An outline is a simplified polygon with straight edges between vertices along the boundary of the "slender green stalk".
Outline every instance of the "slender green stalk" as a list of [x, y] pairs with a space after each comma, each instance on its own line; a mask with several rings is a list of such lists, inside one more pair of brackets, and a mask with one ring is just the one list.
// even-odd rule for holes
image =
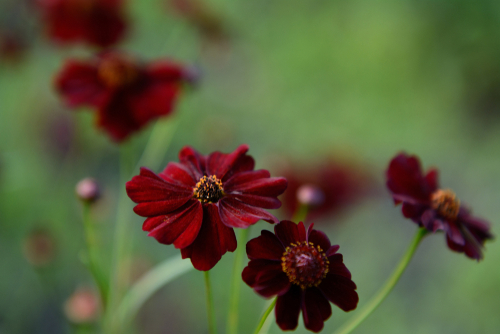
[[300, 221], [304, 222], [307, 216], [309, 210], [309, 206], [304, 204], [299, 204], [298, 208], [296, 210], [293, 215], [292, 220], [294, 222], [298, 224]]
[[346, 334], [350, 333], [372, 313], [376, 309], [392, 290], [408, 265], [422, 239], [429, 232], [424, 228], [419, 228], [409, 247], [396, 268], [383, 287], [379, 291], [362, 309], [358, 311], [357, 315], [352, 318], [337, 330], [333, 334]]
[[118, 311], [118, 318], [120, 323], [124, 325], [134, 319], [137, 312], [148, 299], [162, 287], [192, 269], [193, 267], [190, 261], [184, 260], [179, 255], [170, 258], [161, 263], [144, 275], [140, 280], [135, 283], [125, 296], [120, 305]]
[[98, 258], [98, 252], [96, 248], [97, 244], [90, 216], [91, 203], [83, 203], [83, 216], [84, 230], [86, 242], [87, 252], [87, 264], [90, 271], [95, 281], [98, 288], [103, 308], [105, 309], [107, 304], [108, 290], [107, 282], [99, 265]]
[[259, 334], [259, 333], [265, 322], [267, 318], [276, 305], [277, 298], [277, 296], [266, 310], [263, 315], [255, 331], [254, 330], [254, 334]]
[[209, 334], [216, 334], [217, 332], [214, 311], [214, 306], [213, 299], [210, 282], [209, 271], [205, 271], [204, 274], [205, 283], [206, 295], [207, 310], [208, 320], [208, 324]]
[[239, 246], [236, 251], [235, 256], [232, 273], [232, 279], [230, 289], [230, 296], [228, 316], [226, 330], [226, 334], [238, 334], [238, 317], [239, 305], [240, 289], [242, 280], [241, 275], [243, 258], [245, 254], [245, 248], [246, 242], [248, 238], [250, 227], [245, 229], [241, 229], [239, 233], [239, 238], [238, 242]]

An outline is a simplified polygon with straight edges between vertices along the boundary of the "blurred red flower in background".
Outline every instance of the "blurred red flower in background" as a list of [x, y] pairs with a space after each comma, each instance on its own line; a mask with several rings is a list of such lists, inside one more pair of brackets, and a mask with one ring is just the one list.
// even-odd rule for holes
[[190, 147], [183, 148], [178, 155], [180, 163], [170, 162], [162, 173], [157, 175], [148, 169], [142, 167], [139, 175], [134, 177], [126, 185], [127, 194], [137, 204], [133, 210], [140, 216], [147, 217], [142, 228], [162, 244], [172, 244], [180, 250], [183, 258], [189, 258], [196, 269], [206, 271], [211, 269], [227, 251], [234, 251], [237, 245], [233, 227], [246, 228], [260, 220], [264, 220], [270, 223], [277, 223], [278, 219], [263, 209], [278, 209], [282, 203], [276, 198], [286, 190], [287, 182], [284, 178], [271, 178], [269, 172], [265, 170], [254, 171], [254, 159], [247, 155], [248, 145], [241, 145], [234, 152], [227, 154], [215, 152], [207, 156], [202, 155]]
[[307, 234], [303, 223], [296, 224], [290, 221], [282, 221], [274, 227], [275, 233], [266, 230], [262, 231], [260, 236], [249, 241], [246, 246], [247, 254], [250, 260], [248, 266], [243, 270], [242, 277], [244, 282], [253, 288], [255, 292], [267, 298], [277, 295], [275, 314], [277, 323], [282, 330], [293, 330], [297, 327], [299, 314], [302, 309], [305, 328], [318, 333], [323, 328], [324, 322], [330, 317], [332, 312], [329, 301], [345, 311], [350, 311], [356, 308], [359, 299], [356, 290], [356, 285], [351, 279], [351, 274], [344, 264], [342, 254], [337, 253], [339, 245], [332, 246], [327, 236], [322, 232], [313, 229], [313, 223], [309, 227]]
[[73, 60], [68, 60], [56, 78], [55, 83], [57, 90], [65, 101], [71, 107], [88, 106], [97, 108], [97, 126], [104, 129], [114, 140], [119, 142], [125, 139], [132, 133], [139, 130], [152, 120], [171, 113], [185, 82], [193, 80], [193, 70], [168, 60], [159, 60], [148, 64], [144, 64], [123, 53], [115, 52], [105, 52], [87, 61]]
[[431, 169], [424, 175], [421, 169], [420, 161], [417, 156], [412, 156], [402, 153], [392, 159], [386, 173], [387, 181], [387, 186], [392, 193], [395, 204], [402, 204], [402, 212], [405, 217], [413, 220], [414, 222], [432, 232], [439, 230], [445, 231], [448, 247], [457, 252], [464, 252], [468, 257], [479, 260], [483, 257], [482, 248], [486, 240], [494, 238], [489, 230], [489, 223], [481, 219], [472, 216], [467, 208], [462, 205], [451, 190], [441, 190], [438, 185], [438, 173], [436, 169]]
[[289, 184], [286, 193], [282, 196], [283, 206], [288, 216], [292, 216], [301, 204], [307, 205], [309, 208], [307, 216], [308, 220], [315, 220], [330, 215], [334, 215], [340, 213], [350, 206], [356, 203], [371, 193], [374, 187], [373, 181], [370, 177], [363, 169], [356, 165], [347, 163], [336, 162], [330, 159], [304, 168], [289, 168], [280, 173], [287, 178]]
[[15, 62], [21, 59], [23, 55], [26, 48], [25, 42], [21, 35], [17, 33], [7, 30], [0, 30], [0, 59], [3, 60], [11, 61]]
[[93, 46], [102, 47], [108, 47], [118, 42], [123, 36], [126, 30], [127, 23], [123, 11], [123, 0], [37, 0], [37, 3], [41, 9], [46, 28], [50, 37], [56, 41], [62, 43], [68, 43], [83, 42]]

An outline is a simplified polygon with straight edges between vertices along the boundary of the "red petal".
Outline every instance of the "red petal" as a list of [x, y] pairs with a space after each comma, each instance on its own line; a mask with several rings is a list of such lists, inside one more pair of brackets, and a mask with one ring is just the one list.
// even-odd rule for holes
[[324, 321], [330, 317], [332, 312], [330, 304], [328, 301], [317, 288], [309, 288], [303, 291], [302, 303], [301, 305], [304, 322], [304, 324], [307, 329], [317, 333], [322, 330], [324, 325]]
[[163, 172], [158, 175], [168, 182], [173, 182], [180, 183], [187, 186], [191, 189], [195, 187], [198, 180], [194, 178], [195, 176], [186, 166], [179, 163], [169, 162]]
[[309, 242], [313, 243], [313, 245], [317, 246], [319, 245], [324, 252], [328, 251], [330, 249], [331, 245], [330, 241], [326, 234], [320, 231], [316, 230], [312, 230], [309, 234], [308, 239]]
[[184, 164], [193, 174], [195, 179], [199, 180], [205, 173], [206, 158], [199, 153], [194, 149], [192, 147], [186, 146], [179, 153], [179, 159], [180, 163]]
[[340, 246], [338, 245], [334, 245], [330, 247], [326, 252], [326, 256], [328, 257], [332, 256], [339, 250]]
[[232, 191], [236, 187], [243, 184], [260, 179], [266, 178], [270, 178], [270, 173], [266, 170], [258, 170], [256, 171], [252, 171], [242, 172], [235, 174], [224, 183], [224, 189], [227, 191]]
[[275, 270], [276, 266], [281, 264], [276, 262], [277, 261], [258, 259], [256, 259], [249, 262], [247, 267], [245, 267], [242, 273], [242, 278], [244, 282], [248, 285], [253, 288], [256, 283], [256, 279], [259, 274], [263, 272], [271, 270]]
[[272, 232], [265, 230], [261, 230], [261, 236], [255, 238], [249, 241], [246, 246], [246, 251], [249, 259], [266, 259], [280, 261], [282, 256], [285, 251], [284, 247], [276, 236]]
[[257, 275], [256, 279], [256, 283], [253, 287], [255, 292], [266, 298], [278, 295], [282, 295], [286, 293], [290, 288], [291, 284], [286, 274], [281, 270], [281, 265], [277, 263], [275, 269], [271, 271], [267, 271], [261, 272]]
[[230, 197], [236, 199], [241, 202], [248, 204], [252, 206], [257, 207], [268, 209], [277, 209], [281, 207], [281, 201], [274, 197], [267, 197], [255, 195], [245, 194], [236, 194], [232, 193], [234, 194], [229, 194]]
[[232, 176], [243, 172], [252, 171], [254, 168], [255, 164], [254, 160], [251, 156], [245, 155], [239, 158], [235, 163], [232, 168], [228, 171], [225, 177], [225, 180], [229, 180]]
[[343, 262], [343, 258], [342, 254], [335, 254], [333, 255], [328, 257], [330, 263], [329, 266], [329, 273], [331, 274], [343, 276], [349, 279], [351, 279], [351, 274]]
[[296, 243], [300, 241], [306, 241], [305, 234], [305, 230], [303, 239], [300, 234], [298, 225], [290, 221], [283, 220], [278, 224], [274, 226], [275, 233], [278, 238], [282, 243], [284, 247], [288, 246], [292, 243]]
[[301, 291], [299, 287], [295, 285], [292, 285], [288, 292], [281, 296], [278, 296], [275, 308], [275, 313], [276, 321], [281, 330], [293, 330], [297, 327], [298, 323], [298, 317], [300, 312], [301, 302]]
[[249, 148], [248, 145], [240, 145], [233, 153], [226, 154], [219, 152], [215, 152], [209, 155], [207, 159], [207, 171], [209, 175], [214, 175], [225, 182], [226, 181], [224, 178], [231, 168], [232, 168], [236, 165], [239, 159], [245, 155]]
[[355, 292], [356, 286], [351, 280], [343, 276], [331, 274], [329, 273], [322, 281], [318, 287], [328, 299], [328, 300], [336, 305], [346, 312], [355, 309], [359, 300], [358, 294]]
[[271, 223], [276, 223], [278, 222], [277, 218], [262, 209], [245, 204], [230, 197], [226, 197], [219, 201], [219, 210], [221, 219], [226, 226], [245, 228], [255, 223], [261, 219]]

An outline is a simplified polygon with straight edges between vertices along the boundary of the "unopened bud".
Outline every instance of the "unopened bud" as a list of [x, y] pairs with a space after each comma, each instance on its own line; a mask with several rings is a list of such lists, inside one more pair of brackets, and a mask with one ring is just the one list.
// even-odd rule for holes
[[324, 202], [325, 198], [323, 191], [318, 187], [314, 185], [310, 184], [306, 184], [299, 187], [297, 191], [297, 199], [301, 204], [311, 206], [319, 206]]
[[98, 184], [96, 180], [92, 178], [85, 178], [79, 182], [76, 186], [76, 193], [79, 199], [85, 202], [91, 203], [96, 201], [100, 196], [100, 189]]
[[82, 287], [77, 289], [67, 300], [64, 305], [64, 312], [67, 318], [72, 322], [77, 324], [88, 323], [96, 321], [99, 315], [100, 309], [100, 304], [98, 295], [95, 291], [91, 289], [86, 287]]

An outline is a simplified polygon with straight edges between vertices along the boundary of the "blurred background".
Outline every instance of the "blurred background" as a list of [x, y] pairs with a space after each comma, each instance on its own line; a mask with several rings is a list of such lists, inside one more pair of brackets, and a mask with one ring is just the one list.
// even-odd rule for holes
[[[159, 121], [167, 129], [173, 118], [180, 123], [156, 173], [176, 157], [181, 147], [191, 145], [206, 155], [216, 149], [227, 153], [246, 142], [259, 168], [271, 169], [273, 176], [292, 174], [311, 183], [320, 166], [335, 165], [347, 186], [322, 184], [340, 197], [334, 210], [315, 216], [316, 227], [326, 232], [333, 244], [337, 244], [357, 286], [361, 307], [379, 288], [392, 271], [415, 232], [416, 225], [402, 217], [384, 186], [384, 173], [390, 159], [400, 150], [419, 155], [425, 168], [439, 167], [441, 186], [453, 189], [461, 200], [474, 209], [474, 214], [492, 222], [492, 233], [498, 235], [500, 172], [500, 2], [492, 0], [465, 1], [415, 0], [290, 1], [192, 0], [162, 1], [126, 1], [129, 30], [118, 47], [148, 60], [167, 57], [198, 66], [202, 74], [199, 84], [181, 96], [174, 115]], [[0, 333], [93, 333], [98, 311], [92, 278], [80, 260], [84, 242], [81, 205], [74, 194], [77, 181], [89, 176], [98, 180], [103, 194], [91, 212], [104, 260], [109, 262], [118, 196], [125, 188], [119, 179], [119, 146], [94, 126], [94, 112], [67, 109], [53, 88], [53, 78], [68, 57], [90, 57], [96, 50], [81, 46], [59, 46], [44, 34], [43, 22], [32, 1], [0, 0]], [[485, 259], [478, 263], [448, 249], [442, 233], [426, 238], [392, 294], [354, 333], [498, 333], [500, 329], [500, 243], [486, 243]], [[155, 294], [139, 313], [131, 333], [207, 333], [203, 275], [193, 269]], [[134, 215], [130, 221], [129, 257], [123, 260], [132, 268], [132, 281], [161, 261], [179, 253], [173, 246], [160, 245], [140, 229], [143, 219]], [[212, 272], [218, 327], [224, 333], [229, 294], [228, 277], [235, 254], [227, 253]], [[252, 333], [267, 302], [241, 281], [240, 333]], [[138, 159], [153, 126], [149, 126], [123, 144]], [[333, 306], [333, 313], [322, 332], [330, 333], [351, 316]], [[252, 237], [273, 226], [259, 221], [250, 231]], [[291, 218], [285, 207], [273, 213], [281, 219]], [[344, 199], [344, 189], [360, 189]], [[281, 333], [274, 322], [268, 332]], [[302, 323], [295, 332], [306, 333]]]

